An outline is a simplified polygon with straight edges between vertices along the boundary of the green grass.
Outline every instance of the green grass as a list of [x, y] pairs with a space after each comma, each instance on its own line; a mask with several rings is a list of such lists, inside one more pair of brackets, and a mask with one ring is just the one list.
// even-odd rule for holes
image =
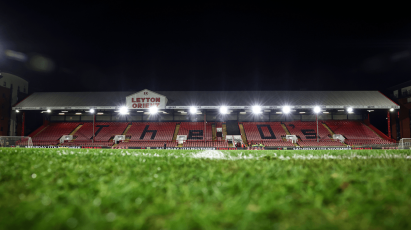
[[[411, 229], [411, 163], [410, 150], [297, 151], [227, 151], [223, 157], [232, 156], [234, 160], [196, 158], [201, 151], [157, 150], [98, 150], [76, 149], [22, 149], [0, 148], [0, 229], [189, 229]], [[320, 158], [326, 153], [340, 159], [296, 159], [310, 156]]]

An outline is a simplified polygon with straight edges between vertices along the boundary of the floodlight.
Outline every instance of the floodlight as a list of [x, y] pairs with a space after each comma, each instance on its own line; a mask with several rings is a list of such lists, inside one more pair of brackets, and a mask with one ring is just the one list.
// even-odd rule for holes
[[258, 114], [261, 113], [261, 107], [257, 105], [256, 106], [252, 106], [252, 111], [254, 114]]
[[19, 110], [16, 110], [16, 113], [19, 113]]
[[394, 111], [394, 108], [391, 108], [390, 110], [391, 112]]
[[93, 114], [95, 111], [94, 109], [90, 109], [89, 112]]
[[221, 106], [220, 109], [220, 113], [223, 114], [227, 114], [228, 110], [229, 109], [225, 106]]
[[318, 114], [320, 111], [321, 113], [321, 108], [319, 106], [315, 106], [314, 108], [314, 112]]
[[190, 113], [192, 114], [196, 114], [197, 112], [197, 108], [193, 106], [191, 107], [190, 108]]
[[282, 111], [286, 114], [290, 113], [291, 109], [290, 106], [283, 106], [283, 107]]
[[46, 111], [49, 113], [52, 111], [49, 109]]
[[353, 108], [352, 107], [348, 107], [350, 108], [347, 108], [347, 112], [352, 113], [353, 112]]
[[149, 108], [149, 113], [154, 115], [155, 114], [158, 112], [158, 107], [154, 106], [153, 106]]
[[128, 113], [128, 108], [124, 106], [122, 106], [121, 108], [120, 106], [119, 113], [123, 115]]

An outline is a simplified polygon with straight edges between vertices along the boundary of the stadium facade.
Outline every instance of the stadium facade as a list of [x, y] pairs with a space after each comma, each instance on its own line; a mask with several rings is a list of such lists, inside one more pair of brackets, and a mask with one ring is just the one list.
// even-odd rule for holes
[[[138, 92], [50, 92], [34, 93], [13, 107], [13, 110], [23, 113], [27, 111], [36, 111], [43, 114], [44, 124], [30, 135], [36, 144], [67, 145], [115, 146], [136, 147], [158, 147], [164, 144], [173, 147], [209, 147], [230, 147], [240, 141], [246, 146], [258, 142], [268, 146], [346, 146], [351, 144], [392, 143], [392, 139], [378, 130], [369, 123], [368, 114], [376, 110], [396, 111], [401, 107], [378, 91], [159, 91], [155, 92], [146, 89]], [[337, 141], [335, 134], [341, 134], [343, 140]], [[70, 136], [68, 141], [61, 141], [61, 136]], [[354, 133], [360, 131], [360, 137]], [[183, 141], [178, 143], [180, 136]]]
[[12, 136], [17, 134], [15, 133], [21, 133], [21, 121], [22, 117], [16, 114], [14, 109], [12, 111], [12, 106], [19, 102], [28, 96], [28, 81], [20, 77], [13, 74], [2, 72], [0, 70], [0, 104], [1, 108], [0, 113], [0, 136]]
[[399, 104], [401, 108], [397, 112], [392, 114], [388, 113], [391, 126], [391, 131], [393, 139], [398, 140], [402, 138], [411, 138], [411, 133], [410, 129], [411, 125], [410, 119], [411, 115], [411, 81], [408, 81], [389, 88], [389, 95], [392, 100]]

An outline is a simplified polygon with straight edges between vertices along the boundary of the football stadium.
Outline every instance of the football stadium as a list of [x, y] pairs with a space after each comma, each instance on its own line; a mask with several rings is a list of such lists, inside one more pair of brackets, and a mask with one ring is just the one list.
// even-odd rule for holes
[[339, 8], [320, 5], [282, 7], [274, 3], [193, 1], [188, 3], [141, 1], [83, 1], [79, 3], [58, 1], [3, 1], [0, 9], [0, 230], [29, 229], [98, 230], [143, 229], [166, 230], [312, 230], [358, 230], [411, 229], [411, 84], [410, 13], [406, 7], [388, 11], [389, 3], [383, 9], [361, 10], [357, 5], [339, 4]]
[[409, 217], [411, 183], [409, 179], [411, 157], [408, 138], [404, 138], [398, 143], [369, 123], [373, 111], [381, 110], [394, 115], [399, 106], [378, 91], [164, 91], [154, 92], [146, 89], [138, 92], [45, 92], [33, 93], [12, 107], [23, 134], [27, 117], [37, 114], [42, 124], [27, 136], [1, 136], [0, 173], [0, 226], [5, 229], [29, 227], [35, 229], [55, 228], [70, 229], [264, 229], [374, 229], [385, 228], [405, 229], [411, 226]]
[[[187, 149], [203, 148], [216, 149], [250, 149], [254, 148], [275, 149], [286, 149], [331, 147], [344, 148], [359, 147], [378, 148], [394, 146], [395, 141], [374, 127], [369, 121], [369, 114], [376, 110], [386, 110], [393, 113], [399, 106], [381, 93], [377, 91], [240, 91], [204, 91], [200, 92], [168, 91], [154, 92], [146, 89], [138, 92], [72, 92], [34, 93], [13, 107], [17, 112], [36, 111], [43, 114], [44, 123], [29, 135], [32, 146], [51, 146], [115, 148], [128, 149], [172, 148]], [[23, 145], [27, 143], [9, 142], [8, 145]]]

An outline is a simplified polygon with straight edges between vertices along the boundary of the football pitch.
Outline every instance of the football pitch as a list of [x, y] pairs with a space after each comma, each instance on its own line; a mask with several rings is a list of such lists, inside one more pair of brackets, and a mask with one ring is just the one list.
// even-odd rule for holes
[[61, 149], [0, 148], [0, 229], [211, 229], [411, 229], [411, 150], [378, 150], [290, 151], [269, 150], [265, 151], [163, 150]]

